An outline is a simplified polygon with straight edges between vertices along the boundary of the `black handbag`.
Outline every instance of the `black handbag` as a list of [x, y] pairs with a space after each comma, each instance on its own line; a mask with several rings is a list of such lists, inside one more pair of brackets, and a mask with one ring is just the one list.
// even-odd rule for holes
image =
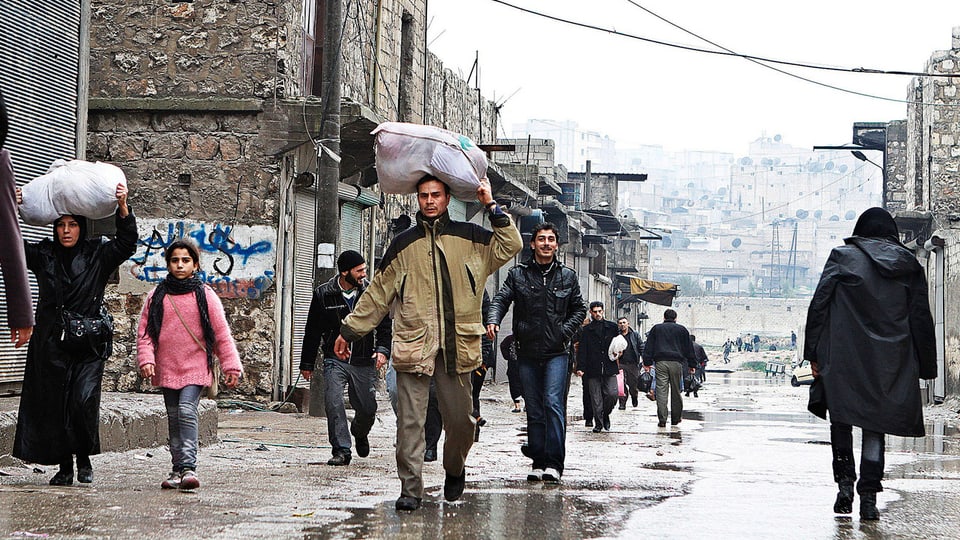
[[113, 318], [101, 305], [100, 315], [96, 317], [86, 317], [72, 311], [61, 309], [60, 316], [60, 327], [59, 344], [62, 349], [72, 352], [81, 353], [97, 352], [103, 344], [112, 338], [114, 329]]
[[100, 305], [100, 313], [94, 317], [89, 317], [76, 312], [65, 309], [63, 303], [62, 280], [58, 268], [55, 270], [57, 303], [59, 318], [58, 323], [60, 332], [57, 338], [59, 347], [66, 351], [80, 354], [99, 353], [103, 345], [112, 339], [114, 330], [113, 318], [102, 304], [102, 298], [98, 297], [94, 305]]

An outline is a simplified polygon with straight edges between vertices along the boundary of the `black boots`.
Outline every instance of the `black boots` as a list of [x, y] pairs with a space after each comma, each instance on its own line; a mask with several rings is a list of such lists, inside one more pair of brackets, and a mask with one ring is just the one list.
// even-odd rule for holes
[[876, 493], [864, 493], [860, 495], [860, 516], [861, 520], [879, 520], [879, 512], [876, 506]]
[[833, 509], [836, 514], [850, 514], [852, 511], [852, 506], [854, 495], [854, 487], [852, 482], [844, 482], [839, 484], [839, 489]]

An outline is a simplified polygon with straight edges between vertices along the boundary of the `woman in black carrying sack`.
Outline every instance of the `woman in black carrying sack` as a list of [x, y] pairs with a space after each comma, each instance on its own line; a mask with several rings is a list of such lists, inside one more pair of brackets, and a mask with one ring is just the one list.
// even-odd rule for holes
[[[29, 462], [50, 465], [59, 463], [60, 469], [50, 480], [50, 485], [71, 485], [74, 479], [73, 455], [77, 456], [77, 481], [85, 483], [92, 482], [93, 474], [89, 456], [100, 453], [99, 420], [102, 375], [105, 361], [112, 352], [112, 326], [102, 304], [105, 287], [110, 276], [122, 262], [134, 254], [138, 236], [135, 217], [128, 208], [126, 185], [117, 184], [116, 238], [112, 240], [86, 239], [87, 219], [81, 216], [63, 215], [55, 221], [53, 239], [35, 243], [24, 242], [27, 266], [36, 276], [39, 288], [35, 330], [29, 345], [12, 456]], [[86, 338], [89, 346], [65, 344], [62, 317], [64, 311], [94, 333]], [[23, 202], [18, 189], [18, 204]]]

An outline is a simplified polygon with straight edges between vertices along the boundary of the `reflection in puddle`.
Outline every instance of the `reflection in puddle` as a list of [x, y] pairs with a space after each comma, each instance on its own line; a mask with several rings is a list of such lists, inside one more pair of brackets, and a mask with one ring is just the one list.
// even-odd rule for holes
[[[605, 481], [579, 482], [565, 482], [559, 486], [533, 485], [523, 482], [489, 482], [472, 484], [461, 500], [454, 503], [440, 502], [438, 493], [429, 495], [420, 511], [398, 514], [390, 501], [371, 508], [354, 509], [352, 517], [331, 527], [311, 527], [303, 529], [305, 540], [325, 538], [479, 538], [522, 538], [539, 537], [594, 538], [618, 534], [631, 512], [654, 505], [669, 497], [682, 494], [671, 490], [650, 490], [647, 486], [626, 479], [617, 483]], [[615, 490], [616, 496], [606, 495]]]

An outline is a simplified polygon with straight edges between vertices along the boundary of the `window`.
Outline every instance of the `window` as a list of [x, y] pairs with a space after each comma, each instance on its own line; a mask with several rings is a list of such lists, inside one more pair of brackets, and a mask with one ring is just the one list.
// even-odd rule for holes
[[322, 96], [323, 68], [322, 64], [323, 54], [323, 45], [326, 5], [326, 0], [308, 0], [303, 2], [303, 27], [304, 33], [303, 70], [303, 95]]

